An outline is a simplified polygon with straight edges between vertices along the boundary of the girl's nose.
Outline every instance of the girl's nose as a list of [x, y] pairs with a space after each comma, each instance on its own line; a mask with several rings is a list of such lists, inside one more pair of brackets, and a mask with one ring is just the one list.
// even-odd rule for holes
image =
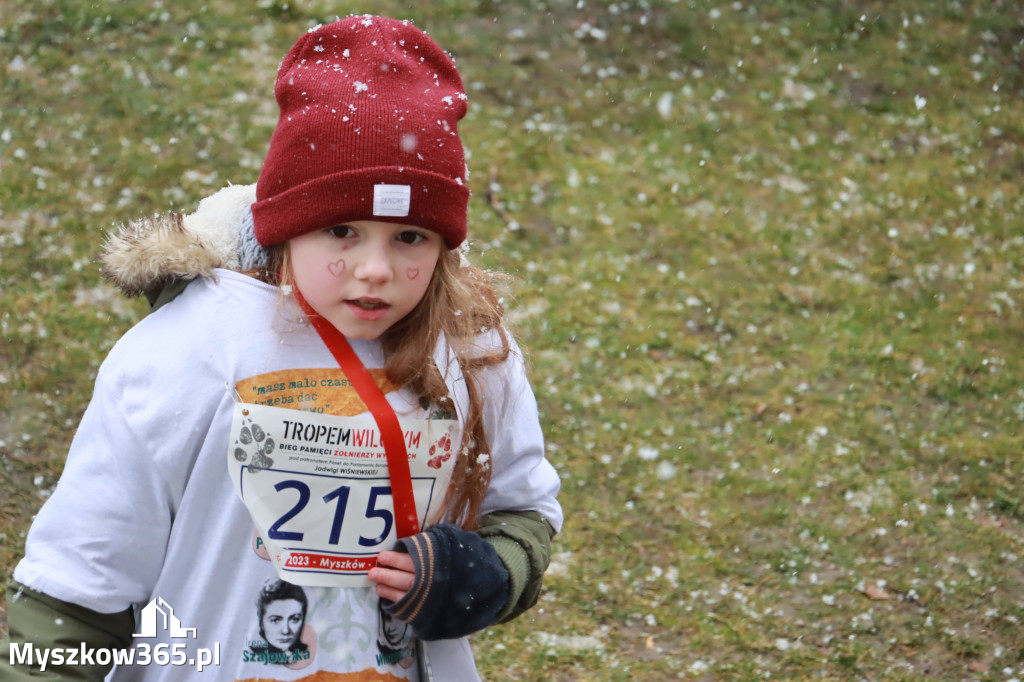
[[393, 270], [390, 253], [387, 246], [380, 246], [367, 244], [364, 252], [358, 260], [355, 268], [354, 275], [357, 279], [375, 283], [382, 283], [390, 281], [393, 276]]

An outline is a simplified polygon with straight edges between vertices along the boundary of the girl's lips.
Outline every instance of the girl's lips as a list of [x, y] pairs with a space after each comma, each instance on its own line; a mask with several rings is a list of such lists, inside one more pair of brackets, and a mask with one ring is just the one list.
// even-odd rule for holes
[[383, 317], [387, 312], [391, 306], [379, 300], [360, 299], [345, 301], [351, 313], [360, 320], [369, 321], [376, 321]]

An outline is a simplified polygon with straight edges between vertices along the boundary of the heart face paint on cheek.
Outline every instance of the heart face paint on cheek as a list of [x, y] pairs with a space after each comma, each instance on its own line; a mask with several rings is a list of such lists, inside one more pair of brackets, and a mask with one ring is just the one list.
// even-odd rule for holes
[[406, 272], [407, 276], [410, 280], [415, 280], [418, 276], [420, 272], [418, 268], [408, 268]]
[[328, 264], [327, 268], [330, 273], [335, 277], [340, 277], [344, 272], [346, 268], [345, 260], [340, 259], [333, 263]]

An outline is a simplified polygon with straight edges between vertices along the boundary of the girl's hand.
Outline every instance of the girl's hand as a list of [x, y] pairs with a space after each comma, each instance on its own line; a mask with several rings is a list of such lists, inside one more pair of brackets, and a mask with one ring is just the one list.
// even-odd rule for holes
[[378, 555], [377, 566], [369, 571], [368, 578], [376, 584], [376, 592], [378, 596], [397, 603], [403, 598], [414, 583], [414, 564], [409, 554], [403, 552], [383, 551]]
[[474, 531], [468, 531], [449, 523], [441, 523], [415, 535], [399, 539], [396, 544], [410, 553], [382, 552], [378, 558], [378, 566], [370, 570], [370, 578], [377, 583], [376, 588], [378, 594], [389, 599], [395, 599], [394, 603], [382, 605], [385, 611], [410, 625], [418, 638], [428, 641], [463, 637], [495, 623], [509, 601], [511, 592], [511, 576], [493, 545]]

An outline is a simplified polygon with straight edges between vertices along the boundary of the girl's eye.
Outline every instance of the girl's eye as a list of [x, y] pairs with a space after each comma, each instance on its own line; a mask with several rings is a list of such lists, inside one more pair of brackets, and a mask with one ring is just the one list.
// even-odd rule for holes
[[422, 234], [412, 231], [404, 231], [398, 234], [397, 239], [402, 243], [411, 245], [419, 242], [426, 238]]
[[346, 225], [339, 225], [328, 229], [328, 232], [333, 236], [337, 238], [344, 238], [352, 236], [353, 232], [352, 228]]

